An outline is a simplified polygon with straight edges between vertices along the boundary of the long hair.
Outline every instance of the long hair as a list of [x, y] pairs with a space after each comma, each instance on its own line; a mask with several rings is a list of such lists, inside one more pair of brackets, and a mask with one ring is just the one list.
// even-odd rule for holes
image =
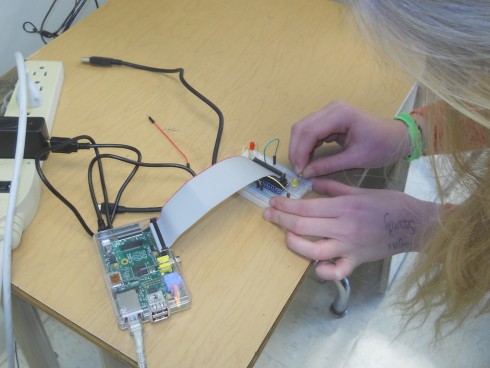
[[385, 61], [390, 60], [418, 82], [423, 92], [422, 104], [429, 106], [425, 115], [427, 126], [425, 137], [426, 153], [431, 155], [437, 152], [447, 153], [449, 158], [444, 165], [433, 159], [432, 164], [438, 184], [441, 200], [445, 201], [446, 186], [450, 177], [449, 183], [462, 189], [466, 199], [457, 206], [446, 205], [436, 230], [423, 243], [419, 259], [400, 290], [400, 305], [410, 319], [417, 315], [428, 316], [434, 309], [439, 311], [435, 325], [436, 336], [440, 336], [444, 326], [461, 323], [469, 315], [490, 312], [490, 304], [487, 293], [490, 289], [490, 155], [480, 149], [489, 147], [490, 135], [490, 0], [467, 1], [463, 0], [345, 0], [355, 17], [360, 29], [377, 55]]

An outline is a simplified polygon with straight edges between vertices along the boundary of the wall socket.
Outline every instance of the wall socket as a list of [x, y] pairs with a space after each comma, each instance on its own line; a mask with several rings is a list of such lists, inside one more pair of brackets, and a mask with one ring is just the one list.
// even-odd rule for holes
[[[59, 61], [25, 61], [28, 76], [40, 93], [42, 103], [40, 107], [28, 107], [27, 112], [28, 116], [33, 117], [44, 117], [49, 132], [51, 132], [63, 82], [63, 64]], [[18, 116], [19, 112], [19, 108], [17, 102], [17, 98], [18, 82], [6, 109], [5, 116]]]

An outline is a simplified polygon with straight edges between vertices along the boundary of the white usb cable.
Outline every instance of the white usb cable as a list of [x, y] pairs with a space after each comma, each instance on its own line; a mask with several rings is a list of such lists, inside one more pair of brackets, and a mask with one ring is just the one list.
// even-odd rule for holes
[[135, 342], [136, 354], [139, 368], [147, 368], [146, 357], [145, 357], [143, 337], [143, 327], [141, 322], [138, 318], [133, 320], [129, 321], [131, 335], [133, 336]]
[[17, 197], [24, 153], [27, 123], [27, 81], [24, 60], [20, 52], [16, 52], [15, 55], [18, 73], [19, 89], [18, 101], [19, 109], [19, 120], [13, 173], [11, 183], [5, 225], [5, 233], [3, 243], [3, 265], [2, 270], [3, 278], [2, 282], [3, 288], [3, 305], [5, 320], [5, 331], [6, 349], [8, 360], [8, 368], [15, 368], [15, 348], [13, 332], [11, 294], [11, 255]]

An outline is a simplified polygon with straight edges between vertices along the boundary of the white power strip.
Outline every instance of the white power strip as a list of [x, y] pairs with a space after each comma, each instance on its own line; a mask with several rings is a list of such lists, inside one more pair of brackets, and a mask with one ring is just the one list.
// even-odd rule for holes
[[[42, 103], [40, 107], [28, 107], [28, 116], [37, 117], [44, 117], [50, 134], [52, 127], [61, 92], [63, 81], [63, 64], [58, 61], [26, 61], [25, 65], [28, 72], [28, 76], [40, 93]], [[19, 112], [19, 108], [16, 100], [18, 85], [16, 85], [10, 101], [5, 112], [5, 116], [18, 116]]]
[[[28, 76], [39, 91], [42, 103], [40, 107], [29, 107], [27, 111], [29, 117], [44, 117], [49, 133], [51, 132], [63, 82], [63, 66], [61, 62], [57, 61], [26, 61], [25, 65], [28, 72]], [[12, 249], [19, 245], [22, 232], [24, 228], [28, 226], [34, 217], [39, 203], [41, 191], [41, 182], [37, 174], [35, 167], [35, 163], [33, 159], [23, 159], [22, 172], [17, 199], [16, 215], [14, 221], [14, 229]], [[4, 238], [5, 215], [7, 211], [9, 192], [3, 186], [0, 190], [0, 241]], [[7, 183], [11, 180], [13, 173], [14, 159], [0, 159], [0, 182]], [[5, 113], [5, 116], [10, 116], [17, 117], [19, 113], [19, 109], [16, 98], [18, 87], [18, 83], [15, 88]]]

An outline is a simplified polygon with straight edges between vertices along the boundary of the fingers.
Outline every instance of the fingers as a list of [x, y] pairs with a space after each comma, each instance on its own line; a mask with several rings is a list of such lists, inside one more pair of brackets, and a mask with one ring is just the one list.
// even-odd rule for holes
[[304, 199], [292, 199], [285, 197], [273, 197], [270, 201], [270, 206], [283, 212], [293, 214], [304, 217], [312, 217], [331, 218], [340, 216], [343, 211], [343, 199], [339, 198], [326, 198]]
[[329, 261], [321, 261], [317, 264], [316, 269], [316, 273], [319, 278], [326, 280], [335, 280], [339, 281], [350, 275], [354, 269], [357, 265], [349, 258], [339, 258], [333, 263]]
[[313, 182], [315, 191], [327, 193], [333, 197], [327, 198], [303, 199], [293, 199], [282, 197], [272, 197], [269, 203], [271, 207], [265, 209], [262, 216], [267, 220], [283, 227], [299, 235], [303, 235], [323, 237], [336, 238], [345, 232], [346, 223], [339, 220], [350, 207], [350, 203], [352, 203], [352, 195], [363, 193], [366, 190], [348, 186], [332, 180], [324, 179], [317, 179]]
[[[286, 241], [289, 248], [299, 254], [310, 259], [319, 261], [316, 267], [316, 272], [319, 277], [326, 280], [340, 280], [350, 275], [356, 266], [354, 261], [346, 257], [342, 257], [344, 249], [341, 243], [333, 239], [324, 239], [314, 242], [303, 238], [293, 233], [289, 232], [287, 234]], [[331, 259], [336, 259], [334, 264]]]
[[295, 252], [307, 258], [314, 260], [329, 260], [338, 257], [341, 251], [341, 243], [332, 239], [323, 239], [316, 241], [311, 241], [289, 231], [286, 233], [286, 242], [288, 247]]
[[295, 171], [299, 174], [305, 169], [310, 161], [313, 151], [322, 143], [326, 140], [332, 140], [340, 134], [345, 134], [348, 130], [354, 109], [344, 103], [338, 101], [334, 101], [319, 111], [307, 117], [301, 121], [293, 125], [291, 132], [291, 137], [289, 149], [289, 158], [294, 167]]
[[342, 227], [338, 222], [337, 218], [323, 217], [306, 217], [295, 214], [282, 211], [272, 207], [264, 210], [263, 217], [267, 220], [283, 227], [288, 230], [293, 232], [298, 235], [335, 238], [338, 237], [341, 231]]
[[348, 185], [342, 183], [335, 180], [322, 178], [324, 179], [315, 178], [317, 179], [313, 179], [313, 190], [318, 193], [326, 194], [332, 197], [337, 197], [347, 195], [354, 195], [364, 193], [366, 192], [366, 190]]
[[302, 175], [306, 178], [310, 178], [344, 170], [352, 168], [360, 162], [352, 157], [351, 151], [345, 150], [333, 155], [315, 159], [307, 164], [302, 171]]
[[[336, 171], [358, 167], [382, 167], [394, 162], [410, 153], [411, 147], [406, 128], [402, 123], [394, 124], [392, 120], [377, 117], [356, 109], [342, 102], [334, 101], [324, 108], [293, 125], [291, 132], [291, 137], [289, 151], [289, 158], [297, 174], [301, 174], [305, 177], [313, 177], [331, 173]], [[334, 141], [341, 145], [343, 150], [328, 157], [311, 159], [317, 147], [324, 143]]]

